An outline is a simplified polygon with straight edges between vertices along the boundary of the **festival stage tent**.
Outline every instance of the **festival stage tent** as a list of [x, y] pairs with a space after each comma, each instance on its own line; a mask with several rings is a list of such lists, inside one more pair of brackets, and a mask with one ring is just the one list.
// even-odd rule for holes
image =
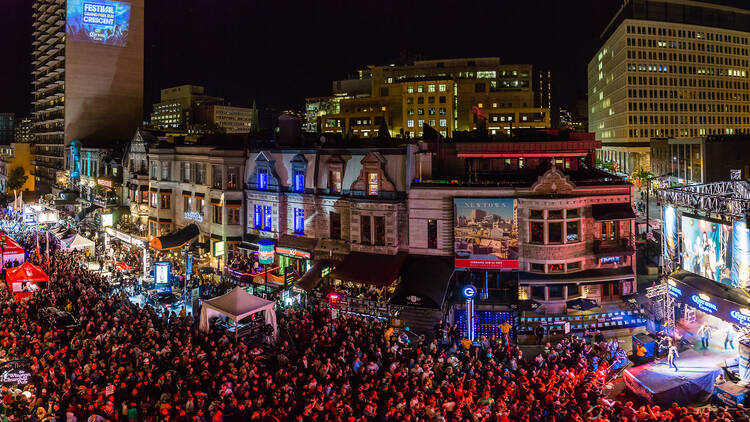
[[93, 252], [95, 246], [94, 242], [78, 234], [77, 234], [72, 237], [63, 239], [63, 250], [84, 250], [88, 249]]
[[272, 327], [273, 336], [276, 336], [277, 328], [276, 316], [274, 310], [274, 302], [250, 294], [236, 286], [232, 291], [224, 295], [218, 297], [203, 301], [200, 318], [200, 323], [199, 327], [201, 331], [208, 332], [209, 328], [209, 320], [214, 317], [224, 317], [229, 318], [235, 322], [259, 312], [264, 312], [265, 322]]
[[27, 262], [18, 266], [7, 270], [6, 275], [6, 282], [9, 290], [18, 298], [29, 296], [35, 291], [46, 286], [49, 280], [48, 275], [39, 267]]
[[2, 250], [2, 265], [4, 266], [8, 263], [16, 262], [17, 263], [21, 263], [25, 261], [25, 250], [12, 238], [5, 233], [0, 231], [0, 236], [5, 244]]

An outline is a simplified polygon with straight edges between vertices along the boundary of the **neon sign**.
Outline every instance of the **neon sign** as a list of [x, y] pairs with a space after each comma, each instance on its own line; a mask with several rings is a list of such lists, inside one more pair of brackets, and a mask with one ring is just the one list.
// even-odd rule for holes
[[670, 284], [668, 287], [669, 293], [672, 296], [678, 298], [682, 296], [682, 290], [677, 287]]
[[621, 257], [619, 256], [611, 256], [609, 257], [604, 257], [600, 258], [600, 265], [611, 264], [620, 264], [621, 262]]
[[703, 294], [695, 295], [695, 294], [691, 296], [691, 300], [697, 307], [699, 309], [704, 312], [709, 313], [715, 313], [718, 309], [717, 305], [709, 301], [710, 299], [707, 295]]
[[467, 298], [472, 298], [475, 296], [476, 292], [476, 288], [473, 286], [465, 286], [462, 290], [462, 294]]
[[202, 223], [203, 219], [202, 215], [198, 212], [193, 211], [189, 211], [184, 213], [184, 218], [194, 220]]
[[744, 326], [750, 326], [750, 312], [746, 309], [742, 308], [739, 312], [738, 310], [733, 310], [730, 312], [730, 316], [739, 323]]

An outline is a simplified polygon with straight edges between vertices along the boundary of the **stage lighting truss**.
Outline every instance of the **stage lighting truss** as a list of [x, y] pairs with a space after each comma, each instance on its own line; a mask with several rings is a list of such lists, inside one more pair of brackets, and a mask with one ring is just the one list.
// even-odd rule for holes
[[672, 205], [676, 207], [685, 207], [708, 213], [718, 214], [728, 218], [745, 219], [750, 211], [750, 185], [745, 181], [725, 181], [713, 183], [682, 186], [656, 190], [656, 194], [661, 205]]

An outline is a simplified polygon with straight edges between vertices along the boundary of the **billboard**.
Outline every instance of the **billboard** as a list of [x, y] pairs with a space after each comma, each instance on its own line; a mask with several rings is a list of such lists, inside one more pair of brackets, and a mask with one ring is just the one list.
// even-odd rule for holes
[[483, 269], [518, 269], [518, 255], [517, 198], [454, 198], [454, 255], [456, 268]]
[[673, 262], [677, 260], [677, 248], [679, 237], [677, 211], [673, 206], [667, 205], [663, 207], [663, 247], [664, 261], [671, 261]]
[[733, 246], [732, 226], [709, 220], [682, 215], [682, 269], [730, 286], [735, 285], [732, 281], [731, 272]]
[[169, 276], [171, 265], [169, 261], [161, 261], [154, 263], [154, 268], [155, 288], [158, 290], [166, 289], [169, 285]]
[[107, 0], [67, 0], [67, 36], [70, 41], [89, 42], [122, 47], [126, 46], [129, 29], [131, 8], [130, 4], [122, 2]]
[[742, 220], [738, 220], [733, 223], [732, 235], [733, 237], [732, 244], [733, 246], [731, 266], [731, 279], [734, 286], [745, 288], [750, 287], [750, 234], [747, 227], [746, 221]]

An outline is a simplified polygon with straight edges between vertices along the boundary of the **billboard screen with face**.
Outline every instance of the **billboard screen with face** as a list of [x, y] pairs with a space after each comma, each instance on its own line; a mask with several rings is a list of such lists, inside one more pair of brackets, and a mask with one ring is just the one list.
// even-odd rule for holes
[[682, 224], [682, 268], [706, 278], [729, 285], [733, 285], [731, 274], [733, 245], [732, 226], [713, 221], [683, 215], [681, 220]]
[[131, 7], [129, 3], [107, 0], [67, 0], [67, 35], [69, 40], [89, 42], [122, 47], [126, 46], [130, 23], [130, 17]]
[[455, 267], [460, 268], [487, 269], [518, 269], [518, 261], [517, 198], [454, 198], [454, 245]]

